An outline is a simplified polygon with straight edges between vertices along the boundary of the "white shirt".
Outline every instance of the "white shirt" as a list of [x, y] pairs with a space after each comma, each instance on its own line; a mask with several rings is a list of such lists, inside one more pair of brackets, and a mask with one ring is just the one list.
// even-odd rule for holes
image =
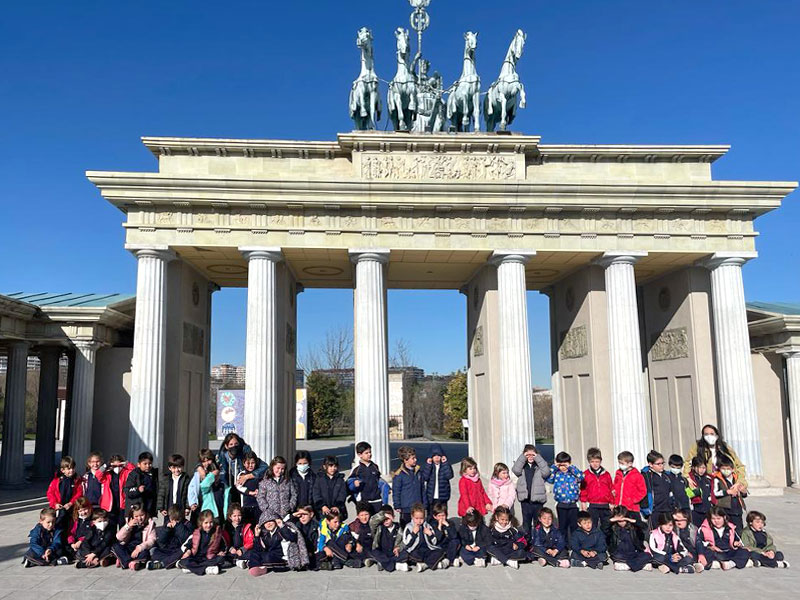
[[433, 499], [439, 499], [439, 485], [438, 472], [441, 464], [434, 464], [434, 475], [433, 473], [435, 483], [434, 486], [434, 490]]
[[178, 482], [182, 474], [177, 476], [176, 477], [173, 473], [172, 478], [173, 485], [172, 486], [172, 504], [177, 504], [178, 495], [179, 489]]

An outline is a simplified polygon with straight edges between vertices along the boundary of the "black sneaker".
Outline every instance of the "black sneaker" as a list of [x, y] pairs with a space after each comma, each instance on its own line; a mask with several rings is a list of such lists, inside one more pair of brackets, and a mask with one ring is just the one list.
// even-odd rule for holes
[[32, 562], [27, 559], [27, 557], [23, 557], [22, 561], [21, 563], [24, 568], [30, 568], [34, 566]]
[[147, 561], [146, 566], [147, 570], [158, 570], [164, 568], [164, 564], [160, 561], [154, 560], [156, 561]]
[[319, 569], [324, 571], [328, 571], [332, 570], [332, 566], [330, 562], [326, 561], [324, 561], [319, 565]]
[[86, 568], [86, 565], [82, 560], [78, 560], [75, 564], [76, 569], [79, 569]]

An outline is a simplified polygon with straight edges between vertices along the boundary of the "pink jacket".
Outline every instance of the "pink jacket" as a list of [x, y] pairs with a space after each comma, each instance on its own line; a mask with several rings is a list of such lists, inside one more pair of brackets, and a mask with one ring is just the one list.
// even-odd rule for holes
[[[707, 518], [702, 523], [698, 531], [701, 536], [705, 546], [710, 545], [714, 543], [714, 536], [712, 528]], [[734, 547], [734, 543], [737, 537], [735, 525], [729, 521], [727, 525], [729, 537], [729, 543], [732, 549]]]
[[[154, 546], [156, 542], [155, 523], [155, 519], [149, 519], [142, 534], [142, 543], [136, 546], [140, 551], [149, 549]], [[131, 528], [127, 523], [117, 532], [116, 537], [119, 542], [124, 544], [127, 543], [131, 536]]]
[[491, 501], [494, 508], [503, 505], [509, 508], [513, 508], [516, 497], [516, 487], [513, 483], [510, 478], [505, 480], [500, 480], [492, 478], [487, 489], [487, 493]]
[[688, 552], [681, 542], [677, 530], [673, 532], [672, 538], [673, 548], [669, 549], [665, 547], [666, 543], [666, 536], [659, 526], [651, 531], [649, 541], [650, 550], [654, 553], [664, 555], [668, 553], [671, 554], [677, 552], [683, 556], [687, 556]]

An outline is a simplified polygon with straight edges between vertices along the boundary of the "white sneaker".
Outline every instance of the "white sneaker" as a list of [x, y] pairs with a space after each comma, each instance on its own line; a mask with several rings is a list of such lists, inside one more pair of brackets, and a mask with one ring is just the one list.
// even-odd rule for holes
[[559, 562], [559, 567], [562, 568], [571, 568], [570, 560], [566, 559], [560, 559]]
[[424, 571], [428, 568], [426, 564], [424, 563], [418, 563], [416, 569], [418, 574]]
[[748, 559], [747, 563], [745, 564], [745, 568], [750, 568], [755, 566], [755, 564], [752, 559]]
[[448, 559], [445, 558], [440, 561], [436, 568], [441, 570], [446, 569], [450, 567], [450, 563]]
[[701, 563], [697, 562], [693, 564], [693, 568], [695, 572], [696, 573], [700, 573], [704, 571], [704, 567]]
[[65, 565], [69, 564], [69, 559], [66, 557], [61, 557], [57, 559], [56, 564], [59, 565]]
[[246, 569], [248, 568], [248, 564], [247, 560], [241, 559], [237, 559], [235, 562], [236, 567], [240, 569]]
[[514, 569], [519, 569], [519, 563], [517, 560], [513, 559], [509, 559], [505, 565]]
[[785, 560], [784, 561], [780, 561], [780, 567], [783, 568], [789, 568], [790, 566], [789, 562]]
[[659, 564], [658, 569], [661, 573], [666, 574], [670, 573], [670, 569], [668, 566], [664, 565], [660, 565]]
[[651, 563], [647, 563], [643, 568], [644, 571], [652, 571], [653, 569], [653, 567]]
[[503, 564], [497, 559], [495, 557], [491, 557], [490, 561], [490, 565], [494, 566], [498, 566]]
[[219, 573], [219, 567], [217, 566], [210, 566], [205, 568], [205, 573], [208, 575], [218, 575]]
[[455, 558], [453, 561], [452, 566], [457, 568], [461, 567], [462, 563], [461, 559], [459, 558]]
[[544, 567], [547, 565], [547, 561], [543, 558], [538, 558], [537, 561], [540, 566]]
[[181, 570], [183, 574], [189, 574], [192, 572], [188, 569], [183, 568]]
[[613, 565], [613, 569], [616, 571], [630, 571], [630, 568], [626, 563], [622, 562], [614, 562]]
[[727, 560], [729, 561], [723, 561], [721, 562], [721, 566], [722, 570], [730, 570], [735, 568], [735, 562], [731, 560]]
[[373, 559], [368, 558], [364, 560], [364, 567], [367, 568], [371, 567], [372, 565], [376, 564], [376, 561]]
[[405, 562], [400, 562], [396, 563], [396, 570], [399, 571], [403, 572], [407, 572], [409, 571], [409, 567], [407, 563]]
[[719, 561], [715, 560], [713, 562], [712, 560], [711, 567], [709, 567], [713, 570], [721, 569], [722, 567], [721, 563]]
[[475, 558], [474, 561], [474, 566], [484, 568], [482, 567], [486, 567], [486, 560], [483, 558]]

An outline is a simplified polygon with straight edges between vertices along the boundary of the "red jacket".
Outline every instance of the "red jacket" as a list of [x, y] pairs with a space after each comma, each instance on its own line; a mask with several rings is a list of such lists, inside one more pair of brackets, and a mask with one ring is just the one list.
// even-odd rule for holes
[[614, 504], [614, 486], [611, 475], [608, 471], [604, 470], [598, 475], [588, 469], [584, 471], [584, 479], [581, 484], [580, 501], [592, 504]]
[[[253, 529], [251, 523], [245, 523], [242, 527], [243, 550], [249, 550], [253, 547], [254, 539]], [[230, 548], [232, 543], [232, 539], [230, 534], [227, 529], [223, 529], [222, 532], [223, 537], [226, 547]]]
[[[105, 470], [97, 472], [96, 477], [101, 486], [101, 490], [100, 507], [107, 511], [111, 511], [113, 504], [112, 492], [110, 483], [112, 474], [110, 467]], [[126, 502], [125, 483], [130, 473], [136, 467], [128, 461], [122, 468], [119, 474], [119, 491], [120, 495], [119, 502], [120, 510], [124, 512]]]
[[[50, 508], [55, 509], [57, 504], [62, 504], [59, 489], [59, 484], [62, 476], [60, 472], [58, 472], [50, 483], [46, 494]], [[80, 476], [75, 475], [72, 479], [71, 493], [69, 503], [74, 503], [76, 499], [82, 496], [83, 493]]]
[[[218, 555], [218, 553], [225, 550], [225, 540], [224, 540], [221, 527], [215, 526], [208, 545], [204, 558], [211, 559]], [[191, 555], [196, 556], [199, 550], [201, 531], [199, 527], [193, 531], [191, 542]]]
[[633, 467], [624, 475], [618, 468], [614, 478], [614, 504], [625, 506], [628, 510], [639, 513], [640, 509], [639, 502], [646, 496], [647, 490], [645, 480], [637, 468]]
[[458, 515], [462, 517], [466, 514], [469, 508], [473, 508], [483, 515], [487, 513], [486, 505], [492, 503], [486, 492], [482, 482], [479, 478], [475, 483], [466, 477], [462, 476], [459, 481], [459, 488]]

